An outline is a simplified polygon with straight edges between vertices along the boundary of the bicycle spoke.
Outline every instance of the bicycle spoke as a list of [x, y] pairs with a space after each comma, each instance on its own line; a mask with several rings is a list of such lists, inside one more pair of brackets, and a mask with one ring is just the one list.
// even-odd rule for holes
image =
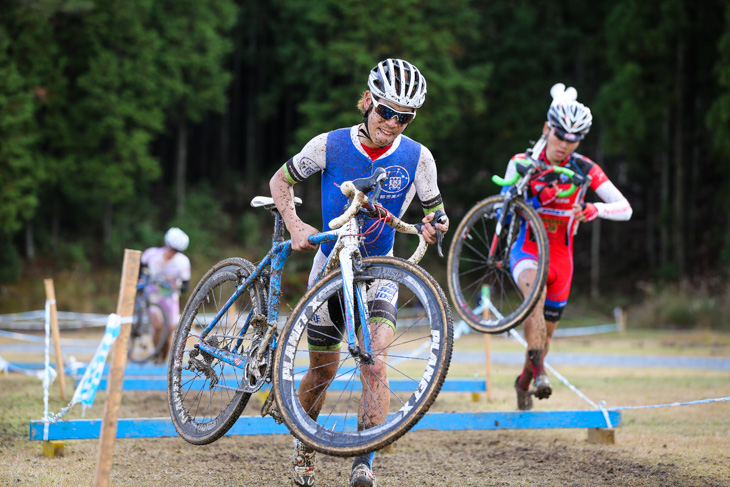
[[251, 349], [256, 343], [256, 327], [243, 328], [248, 316], [265, 313], [264, 294], [255, 279], [251, 281], [251, 288], [244, 291], [203, 338], [202, 331], [206, 329], [236, 291], [242, 275], [251, 271], [251, 265], [242, 259], [232, 258], [215, 265], [202, 279], [189, 301], [173, 341], [173, 349], [176, 359], [172, 361], [168, 378], [169, 401], [173, 422], [180, 435], [193, 444], [207, 444], [222, 436], [232, 425], [248, 402], [251, 392], [245, 392], [250, 382], [243, 370], [233, 366], [217, 357], [215, 352], [209, 352], [199, 347], [202, 339], [208, 349], [237, 354], [247, 361], [252, 358]]
[[[457, 228], [449, 253], [448, 268], [449, 289], [452, 295], [452, 299], [463, 318], [469, 325], [482, 332], [503, 332], [521, 322], [533, 308], [540, 294], [535, 289], [542, 286], [535, 286], [526, 297], [513, 278], [511, 265], [528, 258], [540, 263], [540, 282], [544, 282], [547, 270], [547, 243], [542, 222], [536, 212], [522, 200], [512, 200], [507, 204], [504, 196], [499, 195], [482, 201], [469, 211]], [[496, 232], [500, 216], [505, 216], [500, 232]], [[489, 295], [489, 303], [482, 303], [483, 295]]]
[[[376, 257], [372, 268], [363, 265], [364, 272], [355, 276], [354, 285], [361, 287], [360, 296], [367, 300], [368, 329], [372, 346], [370, 350], [362, 349], [362, 329], [357, 332], [357, 352], [341, 349], [336, 352], [319, 352], [309, 349], [308, 340], [326, 338], [337, 343], [345, 342], [338, 326], [319, 322], [313, 327], [312, 316], [332, 318], [332, 302], [339, 302], [342, 283], [339, 272], [326, 275], [311, 289], [291, 314], [280, 340], [282, 348], [277, 351], [278, 374], [273, 380], [283, 399], [282, 403], [285, 420], [300, 438], [333, 454], [359, 454], [376, 442], [391, 441], [390, 430], [402, 434], [415, 423], [415, 418], [427, 409], [434, 397], [432, 383], [440, 385], [446, 369], [440, 353], [451, 355], [447, 342], [452, 331], [450, 321], [444, 322], [444, 313], [436, 308], [444, 302], [436, 283], [429, 276], [428, 286], [419, 280], [425, 275], [419, 268], [399, 259], [387, 257]], [[282, 375], [300, 371], [302, 366], [307, 367], [312, 377], [323, 376], [323, 383], [310, 382], [298, 389], [295, 380], [282, 387]], [[437, 362], [418, 356], [424, 348], [437, 355]], [[307, 428], [295, 426], [302, 421], [307, 421]], [[429, 384], [429, 393], [423, 390], [422, 383]], [[363, 321], [357, 310], [356, 323]], [[330, 353], [339, 353], [338, 357], [328, 358]], [[311, 299], [320, 309], [309, 305]], [[402, 414], [389, 415], [396, 410]], [[290, 341], [296, 335], [297, 343]]]

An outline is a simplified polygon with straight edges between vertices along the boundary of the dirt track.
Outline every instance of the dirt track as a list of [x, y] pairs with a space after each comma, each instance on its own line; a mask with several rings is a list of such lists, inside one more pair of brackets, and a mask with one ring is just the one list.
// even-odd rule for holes
[[[618, 429], [616, 446], [588, 444], [586, 429], [571, 430], [469, 431], [448, 432], [415, 430], [396, 442], [391, 451], [377, 453], [374, 464], [379, 486], [515, 486], [528, 485], [551, 486], [728, 486], [730, 478], [722, 476], [729, 470], [717, 464], [717, 455], [699, 456], [691, 469], [687, 467], [687, 454], [693, 448], [700, 452], [705, 445], [692, 445], [683, 437], [659, 434], [646, 438]], [[113, 486], [184, 486], [203, 485], [274, 486], [289, 485], [291, 449], [291, 437], [287, 436], [226, 437], [208, 446], [193, 446], [178, 438], [152, 439], [121, 439], [116, 441], [111, 481]], [[28, 442], [26, 431], [9, 431], [4, 428], [0, 431], [0, 485], [47, 485], [70, 486], [89, 485], [94, 475], [98, 444], [97, 440], [67, 441], [67, 456], [50, 460], [41, 455], [39, 442]], [[159, 393], [137, 393], [128, 395], [121, 410], [124, 416], [164, 416], [166, 406]], [[317, 473], [319, 486], [346, 486], [352, 460], [319, 455]], [[245, 414], [254, 414], [257, 401], [253, 398]], [[468, 395], [460, 399], [468, 404]], [[720, 437], [721, 445], [728, 440]]]
[[[583, 434], [569, 434], [550, 432], [421, 432], [412, 432], [395, 444], [392, 453], [376, 454], [375, 467], [380, 486], [513, 486], [526, 485], [549, 486], [727, 486], [729, 479], [687, 472], [677, 466], [671, 458], [658, 462], [636, 457], [631, 449], [586, 444]], [[260, 437], [226, 437], [207, 447], [194, 447], [179, 439], [119, 440], [116, 444], [111, 484], [120, 486], [147, 485], [180, 486], [205, 485], [277, 486], [288, 484], [292, 440], [285, 436]], [[71, 445], [67, 457], [49, 460], [37, 454], [13, 473], [5, 471], [0, 476], [3, 485], [78, 485], [74, 480], [80, 472], [88, 479], [93, 478], [97, 441], [78, 441]], [[317, 463], [318, 486], [346, 486], [351, 460], [321, 456]]]
[[[374, 466], [380, 486], [710, 486], [730, 486], [730, 402], [684, 408], [649, 409], [626, 412], [616, 434], [616, 445], [589, 445], [585, 429], [438, 432], [414, 431], [397, 441], [390, 452], [377, 453]], [[120, 439], [115, 442], [111, 486], [284, 486], [290, 484], [291, 440], [289, 436], [226, 437], [206, 447], [193, 446], [178, 438], [152, 439]], [[49, 459], [42, 455], [40, 443], [28, 441], [28, 420], [40, 419], [43, 408], [41, 384], [35, 377], [0, 376], [0, 486], [90, 486], [94, 477], [98, 440], [67, 441], [65, 457]], [[594, 368], [582, 366], [563, 370], [590, 398], [607, 399], [610, 405], [663, 404], [682, 400], [728, 396], [727, 372], [673, 369]], [[441, 393], [431, 411], [502, 411], [514, 409], [514, 366], [494, 366], [495, 381], [493, 402], [486, 404], [483, 393], [478, 402], [472, 402], [469, 394]], [[125, 392], [119, 417], [168, 417], [165, 392]], [[320, 455], [317, 468], [318, 486], [346, 486], [352, 460]], [[535, 403], [538, 410], [586, 409], [585, 404], [564, 387], [557, 384], [553, 398]], [[99, 390], [94, 407], [86, 413], [86, 418], [100, 418], [107, 394]], [[462, 378], [482, 369], [454, 362], [452, 371]], [[65, 406], [53, 388], [50, 409], [56, 411]], [[261, 404], [255, 396], [243, 414], [256, 415]], [[78, 405], [69, 418], [82, 417]], [[603, 349], [609, 341], [602, 339]]]

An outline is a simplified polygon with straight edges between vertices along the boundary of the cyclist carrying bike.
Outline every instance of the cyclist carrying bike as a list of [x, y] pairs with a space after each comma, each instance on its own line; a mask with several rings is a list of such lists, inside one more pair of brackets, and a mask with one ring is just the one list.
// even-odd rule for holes
[[[351, 204], [338, 188], [342, 182], [372, 175], [375, 168], [383, 167], [388, 173], [378, 202], [396, 216], [401, 217], [416, 194], [425, 213], [422, 233], [427, 243], [436, 244], [436, 229], [430, 224], [436, 211], [444, 207], [438, 186], [435, 160], [427, 147], [401, 134], [416, 117], [416, 111], [424, 104], [426, 93], [426, 80], [414, 65], [401, 59], [387, 59], [378, 63], [369, 73], [368, 90], [363, 93], [357, 105], [363, 116], [363, 123], [318, 135], [308, 142], [300, 152], [285, 163], [271, 178], [270, 187], [274, 201], [291, 235], [292, 249], [302, 251], [316, 249], [306, 238], [320, 231], [299, 219], [295, 211], [293, 185], [316, 173], [321, 173], [322, 213], [325, 230], [329, 230], [328, 222]], [[313, 418], [318, 415], [324, 401], [321, 387], [333, 378], [337, 368], [337, 362], [332, 360], [332, 351], [341, 348], [341, 341], [320, 338], [339, 335], [332, 328], [343, 329], [344, 324], [327, 316], [320, 316], [319, 337], [310, 332], [308, 337], [310, 364], [299, 388], [302, 404], [311, 409]], [[375, 400], [362, 401], [357, 428], [366, 429], [381, 423], [387, 415], [389, 403], [384, 357], [376, 357], [374, 365], [361, 365], [361, 381], [367, 381], [370, 389], [375, 390]], [[394, 335], [397, 295], [384, 289], [371, 304], [371, 327], [372, 350], [382, 350]], [[395, 230], [382, 222], [369, 232], [360, 248], [363, 256], [392, 255]], [[314, 486], [315, 453], [295, 439], [294, 452], [294, 484], [301, 486]], [[374, 453], [354, 458], [350, 486], [375, 486], [372, 464]], [[315, 257], [309, 280], [310, 287], [333, 248], [334, 242], [320, 245]], [[445, 224], [435, 224], [443, 232], [448, 231], [448, 219]], [[384, 323], [391, 325], [378, 327], [374, 323]]]
[[165, 361], [169, 349], [172, 332], [179, 321], [180, 309], [179, 299], [180, 293], [187, 290], [191, 274], [191, 267], [189, 258], [181, 253], [187, 249], [189, 242], [189, 238], [185, 232], [176, 227], [171, 227], [164, 235], [164, 247], [152, 247], [145, 250], [141, 257], [140, 280], [147, 279], [146, 285], [150, 287], [150, 294], [157, 297], [157, 302], [167, 313], [169, 320], [166, 324], [162, 324], [163, 318], [159, 312], [150, 316], [152, 325], [155, 330], [155, 345], [159, 340], [159, 331], [164, 326], [169, 326], [166, 343], [160, 350], [159, 355], [155, 358], [155, 362], [161, 363]]
[[[590, 109], [577, 101], [577, 91], [571, 87], [566, 90], [564, 84], [558, 82], [551, 90], [552, 100], [543, 129], [544, 149], [531, 155], [553, 165], [563, 166], [585, 177], [591, 176], [590, 187], [603, 202], [587, 203], [582, 201], [582, 191], [560, 199], [557, 194], [571, 186], [564, 176], [551, 171], [538, 172], [530, 182], [530, 201], [537, 210], [547, 231], [550, 253], [547, 283], [538, 304], [523, 323], [525, 336], [528, 346], [524, 368], [515, 381], [518, 410], [529, 410], [533, 408], [532, 395], [542, 400], [551, 396], [552, 389], [545, 372], [544, 362], [552, 335], [557, 327], [568, 300], [573, 274], [573, 238], [579, 222], [588, 222], [598, 218], [626, 221], [632, 216], [632, 208], [627, 200], [596, 163], [575, 151], [592, 125], [592, 115]], [[512, 273], [519, 287], [526, 292], [535, 280], [537, 264], [536, 247], [528, 241], [512, 249], [510, 260]], [[524, 158], [526, 154], [517, 154], [510, 160], [506, 174], [508, 178], [515, 174], [515, 160]]]

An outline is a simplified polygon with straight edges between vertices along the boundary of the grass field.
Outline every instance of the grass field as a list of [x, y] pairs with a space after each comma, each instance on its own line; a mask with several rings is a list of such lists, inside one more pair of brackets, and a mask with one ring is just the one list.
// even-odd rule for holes
[[[375, 470], [380, 486], [441, 485], [638, 485], [665, 486], [669, 485], [730, 486], [730, 401], [700, 405], [624, 411], [622, 425], [616, 430], [616, 445], [589, 445], [586, 429], [498, 431], [412, 432], [396, 442], [391, 452], [376, 455]], [[191, 446], [179, 438], [116, 440], [111, 485], [289, 485], [291, 440], [289, 436], [261, 437], [226, 437], [206, 447]], [[34, 377], [13, 374], [0, 377], [0, 485], [77, 486], [91, 485], [95, 469], [98, 440], [66, 441], [64, 457], [50, 459], [42, 455], [40, 443], [28, 440], [29, 421], [43, 417], [43, 397], [41, 381]], [[608, 407], [653, 405], [730, 396], [730, 372], [674, 368], [627, 368], [617, 363], [615, 367], [564, 366], [557, 370], [593, 401], [605, 400]], [[730, 335], [717, 333], [631, 332], [624, 338], [614, 333], [586, 338], [556, 339], [550, 353], [591, 353], [602, 354], [730, 357]], [[493, 364], [492, 400], [488, 403], [483, 393], [475, 403], [470, 394], [441, 393], [431, 411], [513, 411], [515, 404], [513, 381], [520, 367]], [[124, 392], [120, 417], [159, 417], [168, 415], [165, 392]], [[483, 336], [471, 333], [457, 340], [449, 377], [485, 377], [484, 363], [460, 361], [459, 354], [483, 351]], [[318, 486], [346, 485], [351, 460], [320, 456], [318, 466]], [[591, 407], [551, 376], [555, 392], [548, 401], [536, 401], [536, 410], [587, 409]], [[522, 346], [507, 338], [493, 337], [492, 346], [495, 351], [520, 351]], [[101, 418], [106, 394], [100, 390], [94, 407], [86, 412], [86, 418]], [[50, 409], [55, 412], [65, 406], [55, 385], [51, 388]], [[243, 414], [256, 415], [261, 403], [254, 397]], [[67, 418], [81, 418], [81, 408], [76, 405]], [[68, 378], [67, 392], [73, 385]]]

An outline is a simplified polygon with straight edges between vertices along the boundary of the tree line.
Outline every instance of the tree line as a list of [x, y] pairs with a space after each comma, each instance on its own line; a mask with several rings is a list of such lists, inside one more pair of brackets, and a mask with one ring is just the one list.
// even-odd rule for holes
[[[428, 146], [436, 157], [442, 193], [454, 226], [471, 204], [498, 191], [489, 178], [503, 173], [508, 159], [538, 137], [550, 100], [549, 89], [556, 81], [578, 88], [579, 100], [593, 109], [594, 126], [577, 151], [597, 161], [631, 202], [635, 213], [630, 223], [603, 223], [600, 232], [587, 226], [580, 231], [593, 235], [594, 245], [577, 245], [577, 266], [601, 255], [601, 278], [683, 280], [723, 276], [730, 257], [730, 165], [724, 163], [730, 155], [730, 5], [720, 0], [614, 0], [546, 2], [523, 0], [373, 0], [365, 3], [352, 0], [269, 0], [0, 0], [0, 281], [18, 280], [26, 263], [47, 255], [59, 262], [116, 263], [123, 247], [156, 244], [165, 228], [175, 223], [191, 234], [191, 251], [214, 252], [219, 242], [251, 243], [259, 217], [250, 215], [248, 203], [254, 195], [268, 193], [268, 180], [278, 167], [315, 134], [359, 122], [356, 101], [366, 88], [367, 71], [384, 57], [400, 57], [415, 63], [428, 79], [428, 98], [406, 134]], [[308, 201], [317, 199], [319, 188], [306, 182], [296, 189]], [[318, 205], [311, 203], [301, 210], [315, 222], [318, 217]]]

